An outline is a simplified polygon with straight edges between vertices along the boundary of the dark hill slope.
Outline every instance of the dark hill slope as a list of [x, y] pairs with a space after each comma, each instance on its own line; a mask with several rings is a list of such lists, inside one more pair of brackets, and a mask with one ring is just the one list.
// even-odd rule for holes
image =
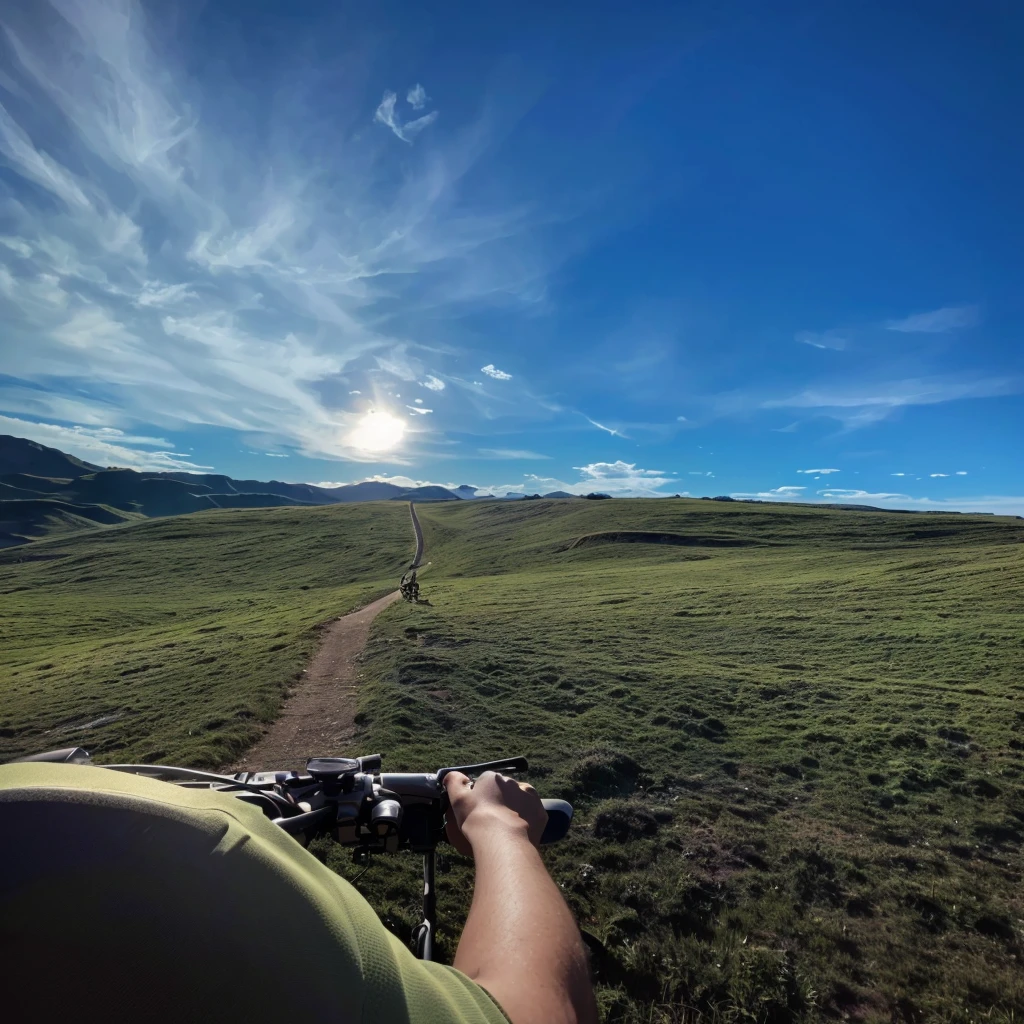
[[85, 505], [68, 503], [48, 498], [0, 501], [0, 548], [16, 546], [44, 536], [57, 536], [99, 526], [120, 524], [142, 517], [101, 505]]
[[0, 475], [22, 472], [43, 476], [65, 478], [73, 478], [102, 468], [90, 464], [60, 451], [27, 439], [0, 434]]
[[63, 494], [85, 503], [106, 504], [129, 511], [137, 511], [149, 516], [166, 516], [193, 512], [215, 507], [208, 496], [196, 493], [188, 484], [164, 478], [145, 476], [131, 469], [103, 471], [81, 477]]

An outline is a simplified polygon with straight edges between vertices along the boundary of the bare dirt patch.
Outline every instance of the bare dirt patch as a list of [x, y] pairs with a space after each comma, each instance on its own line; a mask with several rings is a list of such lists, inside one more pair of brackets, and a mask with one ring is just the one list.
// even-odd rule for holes
[[401, 596], [396, 591], [336, 620], [326, 629], [322, 643], [294, 692], [287, 700], [281, 714], [268, 731], [241, 759], [226, 770], [231, 771], [282, 769], [302, 769], [309, 758], [315, 756], [355, 756], [349, 747], [354, 735], [354, 720], [360, 660], [372, 622], [377, 615]]

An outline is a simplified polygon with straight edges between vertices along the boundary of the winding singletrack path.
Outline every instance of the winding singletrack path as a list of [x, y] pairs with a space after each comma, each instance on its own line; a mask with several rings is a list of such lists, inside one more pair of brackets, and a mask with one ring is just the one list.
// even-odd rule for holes
[[[315, 756], [356, 756], [349, 748], [355, 731], [356, 698], [360, 674], [359, 665], [372, 623], [377, 615], [401, 596], [397, 590], [361, 608], [337, 619], [325, 630], [321, 644], [304, 674], [286, 701], [282, 712], [269, 729], [239, 760], [227, 768], [229, 772], [278, 769], [302, 769], [309, 758]], [[416, 538], [416, 550], [412, 566], [419, 566], [423, 556], [423, 533], [414, 507], [411, 501], [409, 507]]]

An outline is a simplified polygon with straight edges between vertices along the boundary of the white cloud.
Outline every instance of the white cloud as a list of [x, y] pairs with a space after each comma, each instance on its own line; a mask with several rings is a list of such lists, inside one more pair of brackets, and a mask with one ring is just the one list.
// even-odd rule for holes
[[766, 491], [750, 493], [734, 492], [730, 496], [737, 499], [790, 500], [805, 500], [802, 493], [806, 488], [802, 486], [787, 485], [774, 488]]
[[423, 403], [423, 399], [419, 398], [414, 399], [414, 404], [422, 405]]
[[887, 381], [843, 389], [808, 389], [792, 396], [761, 402], [761, 409], [798, 408], [819, 411], [823, 415], [839, 420], [849, 429], [866, 426], [886, 419], [898, 409], [909, 406], [937, 404], [951, 401], [1001, 396], [1019, 393], [1024, 383], [1021, 378], [1007, 377], [972, 378], [960, 375]]
[[678, 490], [678, 481], [659, 470], [645, 470], [623, 460], [612, 463], [599, 462], [577, 467], [581, 479], [574, 481], [566, 481], [559, 478], [532, 473], [524, 474], [522, 480], [509, 483], [492, 483], [478, 486], [476, 490], [503, 497], [507, 494], [544, 493], [559, 491], [580, 495], [596, 491], [619, 497], [663, 497], [672, 493], [689, 494]]
[[606, 426], [584, 414], [580, 414], [593, 426], [598, 429], [607, 433], [612, 436], [623, 438], [627, 438], [626, 434], [617, 429]]
[[407, 92], [407, 101], [414, 110], [419, 110], [423, 108], [429, 100], [425, 90], [421, 84], [417, 83]]
[[135, 299], [137, 305], [144, 307], [172, 306], [184, 299], [195, 299], [199, 297], [190, 288], [188, 284], [182, 283], [170, 285], [155, 281], [146, 281]]
[[797, 474], [810, 474], [827, 475], [840, 472], [840, 469], [830, 468], [823, 468], [821, 469], [811, 469], [797, 470]]
[[929, 474], [931, 478], [944, 478], [949, 476], [951, 474], [938, 472]]
[[779, 487], [772, 490], [752, 493], [732, 493], [732, 497], [739, 499], [786, 500], [811, 503], [846, 503], [875, 505], [883, 508], [925, 511], [982, 512], [1006, 515], [1024, 515], [1024, 496], [1008, 496], [1004, 495], [971, 497], [959, 499], [953, 498], [937, 500], [926, 497], [915, 498], [903, 493], [885, 492], [872, 492], [864, 489], [842, 488], [827, 488], [817, 491], [815, 496], [801, 494], [804, 488], [794, 487]]
[[267, 457], [280, 458], [286, 458], [290, 457], [286, 454], [278, 453], [272, 453], [268, 452], [263, 454]]
[[688, 422], [688, 418], [685, 416], [679, 415], [681, 416], [677, 416], [677, 422]]
[[956, 471], [955, 475], [958, 476], [964, 476], [968, 475], [968, 471]]
[[22, 239], [7, 237], [0, 237], [0, 243], [20, 256], [26, 259], [31, 258], [34, 250]]
[[550, 456], [528, 450], [496, 448], [479, 448], [478, 453], [486, 457], [493, 459], [525, 460], [550, 459]]
[[425, 415], [433, 413], [433, 410], [425, 407], [414, 405], [408, 405], [405, 407], [412, 412], [418, 414]]
[[618, 460], [614, 462], [596, 462], [581, 466], [574, 467], [581, 475], [582, 481], [573, 488], [581, 494], [589, 490], [596, 490], [614, 494], [645, 496], [655, 496], [664, 493], [663, 489], [669, 486], [676, 487], [678, 482], [669, 474], [661, 470], [639, 468], [633, 463]]
[[633, 476], [638, 479], [653, 478], [667, 478], [665, 471], [640, 469], [634, 465], [618, 459], [615, 463], [598, 462], [574, 468], [581, 472], [585, 477], [593, 480], [618, 479], [625, 475]]
[[885, 323], [886, 330], [908, 333], [942, 333], [976, 326], [980, 319], [979, 307], [968, 305], [955, 307], [945, 307], [929, 312], [912, 315], [902, 319], [890, 320]]
[[432, 375], [428, 375], [423, 381], [419, 382], [421, 386], [433, 391], [441, 391], [445, 390], [446, 385], [444, 381], [437, 377]]
[[846, 348], [848, 340], [843, 333], [835, 330], [828, 330], [823, 332], [802, 331], [796, 334], [795, 340], [799, 342], [819, 349], [840, 351]]
[[359, 390], [351, 390], [347, 393], [350, 395], [354, 395], [359, 396], [363, 393]]
[[909, 500], [907, 495], [897, 493], [871, 492], [861, 489], [827, 489], [816, 492], [827, 500], [852, 501], [887, 501], [896, 499], [903, 500]]
[[903, 472], [894, 472], [896, 473], [892, 473], [889, 475], [896, 477], [904, 477], [906, 474]]
[[488, 365], [481, 367], [481, 372], [497, 380], [507, 381], [512, 379], [512, 375], [496, 368], [493, 363]]
[[411, 144], [416, 136], [425, 128], [434, 122], [438, 116], [439, 111], [435, 110], [414, 120], [402, 123], [396, 113], [395, 108], [397, 97], [393, 91], [385, 91], [381, 102], [375, 111], [374, 120], [388, 127], [398, 138], [407, 143]]

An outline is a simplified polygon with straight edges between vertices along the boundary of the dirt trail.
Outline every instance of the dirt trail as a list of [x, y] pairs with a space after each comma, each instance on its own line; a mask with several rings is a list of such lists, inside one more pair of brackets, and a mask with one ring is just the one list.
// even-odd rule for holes
[[[316, 755], [354, 756], [360, 753], [349, 748], [355, 732], [354, 722], [360, 659], [373, 621], [378, 614], [401, 596], [395, 591], [334, 621], [325, 631], [320, 647], [273, 725], [241, 758], [227, 769], [231, 772], [260, 769], [301, 769], [308, 758]], [[423, 534], [414, 506], [410, 503], [410, 512], [416, 537], [416, 552], [412, 565], [419, 565], [423, 555]]]

